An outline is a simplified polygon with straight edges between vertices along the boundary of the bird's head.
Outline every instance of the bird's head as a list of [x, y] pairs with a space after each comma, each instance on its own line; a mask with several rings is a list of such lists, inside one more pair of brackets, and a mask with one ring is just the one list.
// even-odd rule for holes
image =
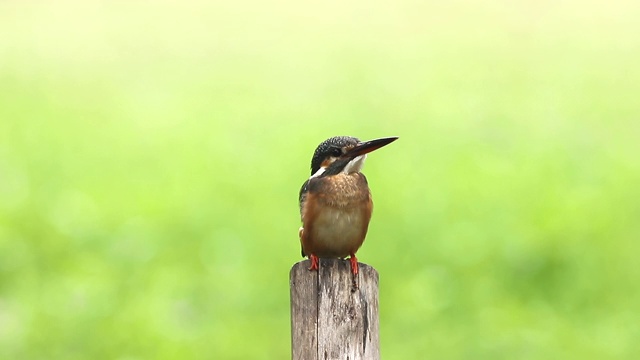
[[396, 140], [399, 137], [389, 137], [366, 141], [363, 142], [354, 137], [344, 136], [336, 136], [323, 141], [316, 149], [313, 155], [311, 165], [311, 176], [314, 177], [334, 175], [341, 173], [354, 173], [360, 171], [366, 158], [366, 154], [382, 147]]

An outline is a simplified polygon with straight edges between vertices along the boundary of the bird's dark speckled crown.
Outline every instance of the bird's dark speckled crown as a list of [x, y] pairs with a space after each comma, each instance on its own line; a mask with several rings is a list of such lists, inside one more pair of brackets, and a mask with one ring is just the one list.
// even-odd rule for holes
[[335, 136], [324, 141], [317, 147], [313, 155], [311, 163], [311, 175], [315, 174], [320, 168], [323, 162], [327, 157], [332, 156], [336, 157], [342, 155], [342, 149], [347, 146], [355, 146], [361, 141], [357, 138], [348, 136]]

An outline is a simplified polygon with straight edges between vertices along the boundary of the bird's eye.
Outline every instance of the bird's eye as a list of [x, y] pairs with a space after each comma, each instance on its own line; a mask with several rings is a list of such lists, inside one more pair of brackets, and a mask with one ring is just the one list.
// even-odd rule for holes
[[332, 149], [331, 154], [334, 157], [338, 157], [342, 155], [342, 153], [341, 149], [337, 148], [333, 148], [335, 149]]

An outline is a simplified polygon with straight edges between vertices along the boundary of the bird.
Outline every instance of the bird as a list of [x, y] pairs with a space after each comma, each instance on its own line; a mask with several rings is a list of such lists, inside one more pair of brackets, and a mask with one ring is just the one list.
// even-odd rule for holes
[[355, 278], [359, 271], [356, 253], [365, 240], [373, 208], [372, 198], [366, 177], [361, 171], [368, 153], [387, 145], [399, 138], [397, 137], [388, 137], [365, 141], [349, 136], [334, 136], [320, 143], [313, 153], [311, 164], [311, 175], [303, 184], [299, 193], [299, 201], [302, 226], [299, 230], [302, 257], [308, 257], [311, 263], [309, 270], [319, 270], [319, 258], [338, 258], [343, 259], [349, 256], [351, 271]]

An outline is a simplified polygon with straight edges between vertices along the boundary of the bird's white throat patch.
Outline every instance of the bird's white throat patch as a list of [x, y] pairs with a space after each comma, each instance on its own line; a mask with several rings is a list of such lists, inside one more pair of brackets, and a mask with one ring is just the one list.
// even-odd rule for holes
[[363, 155], [358, 156], [349, 162], [345, 167], [342, 172], [346, 174], [349, 174], [359, 172], [362, 168], [366, 159], [367, 155], [363, 153]]

